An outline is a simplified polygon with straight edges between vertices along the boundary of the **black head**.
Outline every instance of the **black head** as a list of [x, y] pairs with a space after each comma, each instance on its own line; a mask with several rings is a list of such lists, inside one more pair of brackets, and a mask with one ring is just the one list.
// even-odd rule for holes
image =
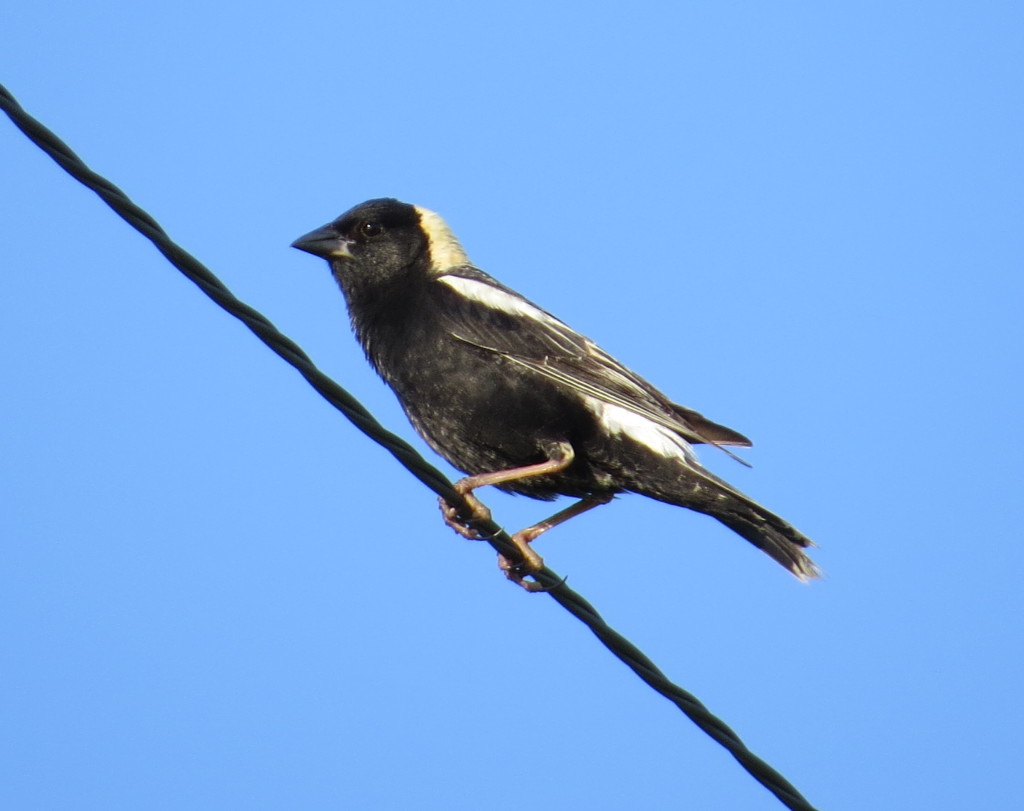
[[292, 244], [296, 248], [326, 259], [347, 293], [357, 288], [363, 289], [400, 281], [410, 273], [427, 274], [441, 272], [453, 266], [468, 264], [468, 260], [457, 241], [441, 218], [432, 212], [391, 198], [379, 198], [360, 204], [327, 225], [301, 237]]

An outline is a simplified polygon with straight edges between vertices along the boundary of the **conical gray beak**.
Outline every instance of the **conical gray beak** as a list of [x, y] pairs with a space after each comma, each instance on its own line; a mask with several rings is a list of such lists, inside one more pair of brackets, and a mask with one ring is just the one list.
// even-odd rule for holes
[[353, 258], [350, 249], [351, 242], [339, 236], [333, 225], [329, 224], [313, 231], [292, 242], [292, 247], [325, 259], [340, 258]]

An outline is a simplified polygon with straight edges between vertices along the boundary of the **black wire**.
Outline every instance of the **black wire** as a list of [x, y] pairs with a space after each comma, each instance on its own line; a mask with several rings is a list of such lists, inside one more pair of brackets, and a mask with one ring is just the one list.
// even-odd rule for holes
[[[5, 87], [0, 84], [0, 105], [18, 128], [71, 175], [100, 196], [126, 222], [149, 239], [170, 262], [229, 314], [239, 319], [276, 354], [295, 368], [316, 390], [368, 436], [389, 451], [408, 470], [436, 494], [463, 513], [470, 514], [469, 507], [447, 478], [406, 442], [383, 427], [352, 395], [318, 369], [300, 347], [277, 330], [267, 318], [235, 297], [211, 271], [170, 239], [158, 223], [108, 180], [89, 169], [73, 151], [51, 131], [27, 114]], [[585, 624], [615, 656], [633, 670], [644, 682], [672, 702], [702, 730], [728, 750], [739, 763], [787, 807], [796, 811], [816, 811], [808, 802], [779, 772], [751, 752], [730, 727], [710, 712], [697, 698], [670, 681], [647, 656], [605, 622], [591, 604], [570, 588], [548, 567], [535, 576], [554, 600]], [[496, 551], [513, 560], [521, 557], [502, 528], [492, 521], [479, 525]]]

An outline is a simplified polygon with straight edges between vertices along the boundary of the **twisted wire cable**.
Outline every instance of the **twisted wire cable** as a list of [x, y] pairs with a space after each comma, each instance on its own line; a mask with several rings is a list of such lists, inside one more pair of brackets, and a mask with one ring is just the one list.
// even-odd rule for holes
[[[210, 270], [169, 238], [160, 225], [113, 183], [90, 169], [66, 144], [40, 122], [28, 115], [4, 86], [0, 84], [0, 106], [22, 132], [73, 177], [100, 196], [112, 210], [154, 244], [167, 260], [224, 310], [244, 323], [262, 342], [294, 368], [331, 404], [344, 414], [357, 428], [392, 454], [415, 477], [460, 512], [468, 514], [472, 511], [450, 481], [404, 440], [385, 429], [361, 403], [319, 369], [299, 346], [276, 329], [266, 317], [234, 296]], [[565, 580], [546, 567], [535, 576], [550, 597], [587, 626], [607, 648], [649, 686], [680, 708], [698, 727], [726, 749], [757, 780], [792, 811], [816, 811], [783, 776], [747, 748], [735, 731], [710, 712], [698, 699], [674, 683], [634, 645], [608, 625], [592, 605], [565, 584]], [[514, 561], [521, 557], [504, 530], [494, 521], [476, 523], [496, 551]]]

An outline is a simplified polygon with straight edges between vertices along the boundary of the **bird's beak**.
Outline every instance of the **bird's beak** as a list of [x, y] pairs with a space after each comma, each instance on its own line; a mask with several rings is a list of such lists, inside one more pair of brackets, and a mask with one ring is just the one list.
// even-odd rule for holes
[[339, 236], [337, 232], [332, 225], [326, 225], [303, 236], [293, 242], [292, 247], [326, 259], [339, 258], [353, 258], [350, 248], [351, 242]]

